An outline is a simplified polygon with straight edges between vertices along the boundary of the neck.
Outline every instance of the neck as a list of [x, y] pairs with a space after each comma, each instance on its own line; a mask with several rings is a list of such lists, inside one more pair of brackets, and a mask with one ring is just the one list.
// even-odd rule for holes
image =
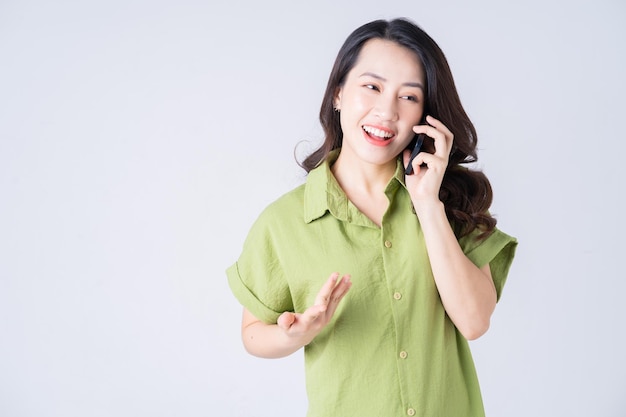
[[396, 170], [396, 161], [395, 159], [384, 165], [373, 164], [360, 161], [356, 163], [348, 158], [342, 158], [342, 153], [340, 153], [337, 159], [330, 169], [344, 191], [349, 195], [354, 192], [361, 194], [378, 195], [383, 194], [386, 187]]

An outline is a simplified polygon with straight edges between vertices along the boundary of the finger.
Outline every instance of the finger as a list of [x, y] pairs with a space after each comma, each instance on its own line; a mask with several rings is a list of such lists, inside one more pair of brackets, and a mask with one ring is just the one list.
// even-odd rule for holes
[[438, 156], [447, 158], [451, 150], [453, 139], [453, 134], [443, 123], [431, 116], [427, 116], [428, 125], [418, 125], [413, 127], [413, 131], [416, 133], [424, 133], [434, 141], [435, 150], [434, 154]]
[[424, 153], [417, 156], [413, 162], [416, 175], [420, 172], [420, 169], [426, 167], [426, 168], [435, 170], [436, 172], [441, 170], [445, 171], [447, 164], [447, 159], [438, 156], [433, 154]]
[[333, 290], [331, 294], [329, 303], [336, 303], [341, 300], [341, 299], [347, 292], [351, 286], [351, 276], [347, 274], [340, 279], [338, 283]]
[[416, 175], [419, 173], [421, 166], [423, 162], [421, 154], [428, 154], [424, 152], [418, 153], [412, 161], [411, 158], [411, 151], [405, 150], [403, 154], [403, 162], [405, 171], [410, 163], [412, 165], [413, 169], [412, 175]]
[[315, 305], [308, 308], [305, 312], [300, 315], [299, 320], [303, 325], [308, 326], [320, 318], [320, 316], [324, 314], [327, 309], [327, 305], [325, 304], [323, 305]]
[[285, 330], [288, 330], [294, 322], [296, 317], [294, 313], [289, 312], [285, 312], [281, 314], [277, 320], [277, 325], [281, 328]]
[[448, 135], [452, 136], [452, 133], [447, 127], [444, 123], [437, 119], [432, 116], [428, 115], [426, 118], [427, 123], [439, 131], [440, 131]]
[[331, 275], [322, 287], [315, 299], [315, 305], [327, 305], [330, 297], [330, 295], [337, 282], [338, 276], [339, 278], [339, 273], [336, 272]]
[[[447, 158], [451, 150], [452, 145], [454, 136], [447, 126], [439, 120], [431, 116], [427, 116], [426, 121], [440, 133], [443, 135], [438, 137], [440, 138], [433, 137], [435, 140], [435, 147], [436, 149], [435, 154]], [[439, 145], [438, 147], [437, 140], [439, 138]]]
[[334, 289], [329, 302], [327, 311], [325, 312], [327, 321], [334, 315], [335, 311], [339, 304], [351, 288], [352, 284], [350, 275], [345, 275], [340, 282]]

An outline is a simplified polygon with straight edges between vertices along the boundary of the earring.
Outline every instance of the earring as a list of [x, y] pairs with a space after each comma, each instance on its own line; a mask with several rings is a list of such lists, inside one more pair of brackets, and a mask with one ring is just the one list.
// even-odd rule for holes
[[334, 107], [334, 111], [338, 113], [340, 112], [340, 109], [336, 107]]

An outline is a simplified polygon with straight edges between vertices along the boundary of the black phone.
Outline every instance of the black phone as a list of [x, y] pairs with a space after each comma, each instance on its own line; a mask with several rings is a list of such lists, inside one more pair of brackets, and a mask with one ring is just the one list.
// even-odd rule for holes
[[414, 172], [413, 168], [412, 163], [414, 159], [420, 152], [422, 148], [422, 146], [424, 142], [425, 134], [419, 134], [416, 138], [415, 144], [411, 153], [410, 160], [409, 158], [408, 164], [405, 171], [405, 175], [412, 175]]

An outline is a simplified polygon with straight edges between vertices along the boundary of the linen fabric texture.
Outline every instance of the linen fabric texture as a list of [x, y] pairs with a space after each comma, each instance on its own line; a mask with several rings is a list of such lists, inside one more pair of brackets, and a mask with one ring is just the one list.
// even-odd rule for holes
[[[431, 416], [479, 417], [485, 415], [477, 376], [468, 343], [446, 314], [434, 281], [421, 228], [405, 186], [402, 162], [398, 161], [397, 168], [385, 191], [389, 204], [380, 228], [356, 208], [349, 200], [329, 170], [337, 155], [336, 151], [326, 162], [310, 172], [305, 183], [270, 204], [252, 226], [238, 261], [227, 269], [228, 282], [233, 293], [242, 305], [263, 322], [273, 324], [284, 311], [302, 312], [314, 304], [315, 297], [332, 272], [351, 275], [352, 287], [339, 305], [331, 321], [305, 349], [305, 367], [309, 417], [364, 416]], [[477, 240], [477, 232], [460, 239], [459, 243], [467, 257], [480, 268], [489, 263], [499, 300], [515, 253], [517, 240], [497, 229], [487, 239]]]

